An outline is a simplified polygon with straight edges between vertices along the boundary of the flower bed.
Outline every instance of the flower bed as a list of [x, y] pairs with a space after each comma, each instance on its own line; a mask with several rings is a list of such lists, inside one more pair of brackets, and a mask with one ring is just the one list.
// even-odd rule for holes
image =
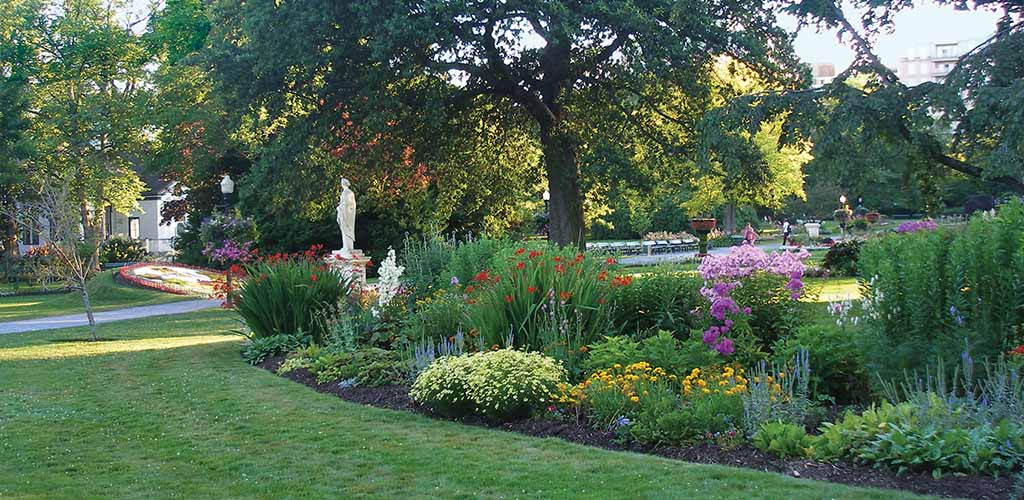
[[[608, 449], [646, 453], [693, 463], [715, 464], [774, 472], [799, 478], [826, 481], [859, 486], [895, 489], [946, 497], [988, 499], [1004, 498], [1013, 487], [1013, 479], [1009, 477], [973, 476], [946, 476], [937, 479], [928, 474], [908, 474], [898, 475], [890, 471], [846, 462], [824, 463], [802, 458], [779, 458], [747, 445], [724, 447], [707, 443], [690, 446], [664, 446], [646, 445], [633, 442], [623, 443], [617, 432], [597, 430], [575, 421], [559, 421], [538, 417], [525, 420], [497, 423], [482, 418], [470, 417], [456, 420], [469, 425], [484, 426], [536, 437], [553, 437], [576, 443]], [[407, 386], [393, 385], [378, 387], [347, 386], [335, 382], [321, 383], [306, 369], [300, 368], [281, 375], [325, 394], [332, 394], [348, 401], [380, 408], [418, 413], [441, 419], [447, 418], [415, 402], [409, 396]], [[265, 361], [258, 366], [276, 373], [285, 358], [275, 357]]]
[[219, 284], [223, 283], [225, 278], [223, 273], [215, 270], [181, 264], [168, 264], [149, 262], [145, 262], [123, 267], [115, 275], [120, 282], [174, 294], [213, 297], [217, 296]]

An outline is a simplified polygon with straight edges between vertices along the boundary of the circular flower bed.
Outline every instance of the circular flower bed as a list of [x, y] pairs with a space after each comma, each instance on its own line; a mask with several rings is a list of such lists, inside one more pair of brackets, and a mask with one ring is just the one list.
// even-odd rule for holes
[[175, 294], [213, 297], [217, 295], [225, 280], [224, 274], [218, 271], [179, 264], [145, 263], [141, 263], [121, 268], [117, 276], [122, 282]]

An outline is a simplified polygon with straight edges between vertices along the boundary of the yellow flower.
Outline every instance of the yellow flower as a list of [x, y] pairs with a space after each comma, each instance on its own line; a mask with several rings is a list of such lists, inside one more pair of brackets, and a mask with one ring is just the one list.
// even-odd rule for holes
[[630, 399], [633, 403], [638, 403], [640, 399], [639, 398], [638, 396], [631, 396]]

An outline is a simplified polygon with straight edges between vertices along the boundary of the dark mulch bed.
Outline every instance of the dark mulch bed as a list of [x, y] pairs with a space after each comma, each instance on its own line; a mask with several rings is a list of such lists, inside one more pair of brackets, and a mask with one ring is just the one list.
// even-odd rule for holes
[[[899, 476], [890, 471], [842, 462], [825, 463], [802, 459], [783, 459], [766, 454], [751, 446], [743, 445], [728, 450], [707, 443], [688, 447], [652, 446], [636, 444], [621, 444], [617, 442], [615, 433], [597, 430], [573, 422], [533, 419], [496, 424], [481, 419], [471, 418], [458, 420], [465, 424], [495, 428], [538, 437], [553, 437], [576, 443], [614, 450], [624, 450], [645, 453], [695, 463], [724, 465], [780, 473], [794, 477], [854, 485], [911, 491], [917, 493], [954, 498], [997, 499], [1009, 499], [1013, 486], [1013, 478], [982, 476], [948, 476], [936, 479], [929, 474], [906, 474]], [[332, 394], [348, 401], [381, 408], [415, 412], [438, 418], [443, 418], [409, 399], [407, 386], [361, 387], [340, 388], [337, 383], [319, 384], [314, 376], [303, 368], [282, 376], [308, 386], [322, 393]], [[275, 373], [283, 357], [269, 358], [258, 366]]]

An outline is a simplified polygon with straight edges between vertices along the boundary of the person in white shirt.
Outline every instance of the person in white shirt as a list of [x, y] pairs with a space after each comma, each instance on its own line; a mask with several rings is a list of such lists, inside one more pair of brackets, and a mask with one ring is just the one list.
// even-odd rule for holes
[[789, 219], [785, 219], [782, 225], [783, 239], [782, 246], [788, 246], [788, 244], [791, 232], [791, 226], [788, 220]]

